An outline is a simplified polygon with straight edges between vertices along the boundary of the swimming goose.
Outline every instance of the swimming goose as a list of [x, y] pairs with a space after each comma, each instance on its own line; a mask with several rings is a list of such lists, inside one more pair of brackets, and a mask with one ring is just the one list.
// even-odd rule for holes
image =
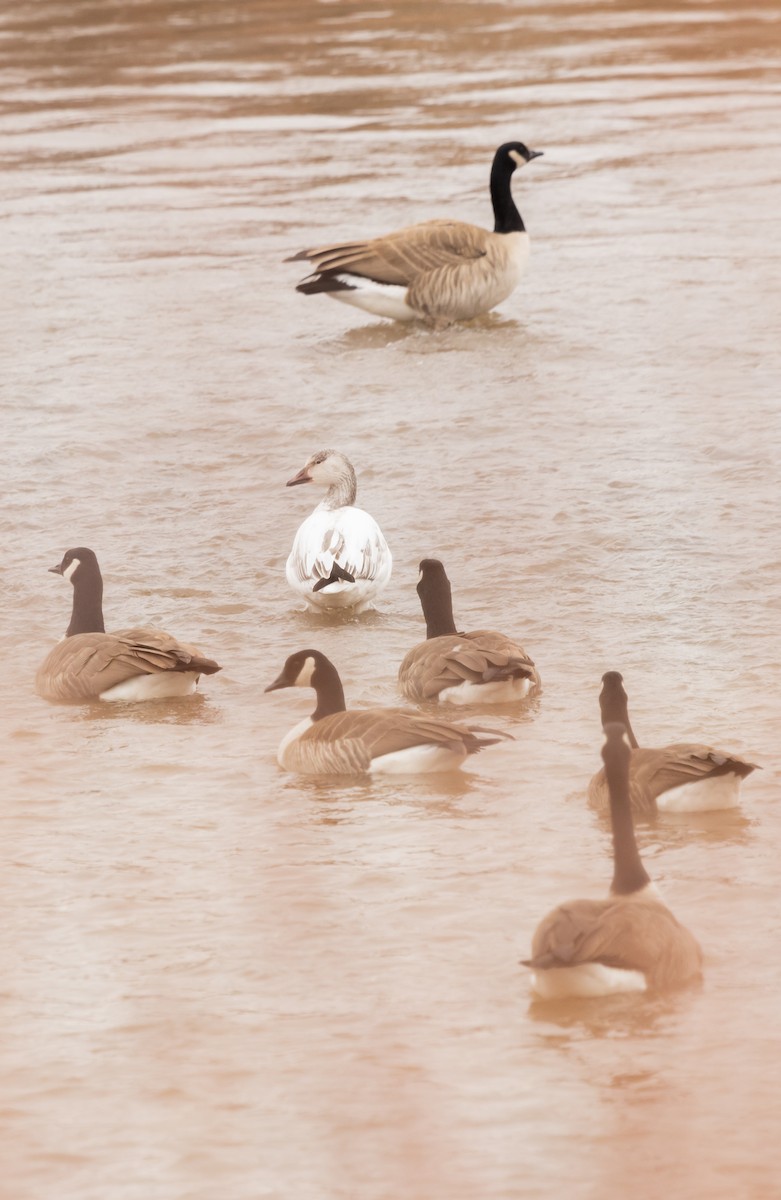
[[374, 599], [387, 585], [392, 569], [392, 557], [383, 533], [373, 517], [354, 504], [357, 488], [355, 471], [347, 457], [336, 450], [320, 450], [312, 455], [301, 470], [287, 482], [287, 487], [312, 482], [327, 488], [325, 497], [298, 529], [286, 566], [286, 577], [289, 585], [303, 597], [311, 609], [353, 609], [357, 614], [373, 606]]
[[449, 219], [429, 220], [367, 241], [358, 239], [302, 251], [286, 261], [310, 261], [315, 269], [295, 289], [305, 294], [323, 293], [375, 315], [401, 321], [421, 319], [438, 328], [488, 312], [514, 292], [524, 272], [529, 253], [529, 237], [510, 190], [513, 171], [542, 154], [517, 141], [501, 145], [495, 153], [489, 182], [495, 222], [493, 232], [470, 224]]
[[614, 849], [614, 874], [608, 900], [579, 899], [559, 906], [544, 918], [534, 934], [531, 958], [523, 963], [532, 969], [532, 991], [542, 999], [601, 996], [617, 992], [658, 991], [683, 987], [701, 978], [702, 952], [693, 935], [679, 923], [661, 899], [644, 868], [636, 844], [629, 793], [629, 768], [631, 753], [624, 724], [612, 722], [605, 726], [606, 741], [602, 753], [608, 785]]
[[110, 634], [105, 633], [102, 605], [103, 582], [95, 553], [86, 547], [67, 550], [60, 564], [48, 570], [69, 580], [73, 587], [72, 615], [65, 637], [47, 656], [36, 674], [36, 692], [49, 701], [124, 700], [141, 700], [183, 696], [194, 693], [200, 674], [213, 674], [221, 669], [216, 662], [202, 656], [196, 648], [179, 642], [163, 631], [153, 628], [134, 628]]
[[[620, 672], [611, 671], [603, 675], [600, 702], [603, 725], [617, 720], [625, 725], [632, 750], [630, 762], [630, 793], [633, 811], [638, 814], [651, 814], [657, 811], [670, 812], [709, 811], [735, 807], [739, 802], [740, 780], [756, 769], [756, 765], [735, 756], [702, 744], [680, 743], [658, 748], [639, 748], [629, 720], [627, 695]], [[589, 803], [601, 811], [607, 811], [608, 793], [604, 770], [600, 770], [590, 780], [588, 792]]]
[[279, 764], [287, 770], [304, 774], [334, 774], [345, 775], [385, 773], [405, 774], [449, 771], [460, 767], [467, 756], [511, 736], [497, 731], [465, 726], [427, 717], [405, 709], [380, 707], [347, 711], [340, 677], [333, 663], [321, 652], [312, 649], [299, 651], [289, 656], [280, 675], [266, 688], [267, 692], [289, 687], [313, 687], [318, 702], [312, 715], [294, 727], [280, 743], [277, 756]]
[[540, 689], [540, 679], [533, 662], [520, 645], [501, 633], [482, 630], [459, 634], [454, 623], [450, 583], [441, 560], [425, 559], [420, 562], [420, 576], [417, 589], [426, 622], [426, 639], [407, 654], [399, 670], [399, 684], [404, 695], [413, 702], [436, 701], [458, 704], [513, 702], [526, 698]]

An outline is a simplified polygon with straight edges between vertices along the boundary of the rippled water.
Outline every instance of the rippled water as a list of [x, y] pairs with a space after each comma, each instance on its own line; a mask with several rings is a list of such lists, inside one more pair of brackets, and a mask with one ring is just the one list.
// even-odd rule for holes
[[[298, 1200], [516, 1200], [520, 1197], [767, 1197], [778, 1192], [779, 899], [777, 738], [780, 684], [778, 241], [779, 12], [775, 4], [413, 3], [9, 2], [0, 16], [0, 162], [3, 467], [4, 834], [0, 1105], [6, 1142], [0, 1191], [13, 1200], [198, 1200], [294, 1197]], [[640, 740], [711, 739], [764, 764], [745, 784], [743, 811], [647, 824], [639, 831], [647, 866], [707, 952], [704, 988], [672, 998], [530, 1008], [521, 958], [541, 915], [564, 897], [603, 894], [610, 878], [609, 832], [585, 806], [584, 787], [599, 761], [597, 686], [606, 668], [623, 671]], [[449, 567], [459, 625], [516, 632], [541, 668], [545, 692], [521, 717], [494, 716], [517, 740], [486, 751], [458, 778], [328, 783], [282, 775], [273, 758], [280, 736], [312, 706], [304, 693], [262, 694], [291, 649], [317, 644], [340, 666], [350, 703], [394, 703], [397, 663], [425, 632], [414, 589], [419, 558], [434, 553]], [[305, 246], [447, 214], [490, 224], [487, 173], [494, 147], [512, 137], [545, 151], [514, 183], [533, 243], [521, 288], [490, 317], [440, 334], [391, 326], [293, 289], [301, 270], [283, 259]], [[69, 589], [45, 571], [78, 543], [94, 546], [105, 573], [108, 628], [155, 622], [200, 645], [225, 665], [191, 705], [54, 707], [33, 696], [34, 669], [68, 622]], [[284, 482], [323, 444], [347, 451], [359, 471], [359, 498], [383, 525], [396, 565], [379, 613], [345, 623], [300, 614], [283, 572], [293, 533], [317, 498]]]

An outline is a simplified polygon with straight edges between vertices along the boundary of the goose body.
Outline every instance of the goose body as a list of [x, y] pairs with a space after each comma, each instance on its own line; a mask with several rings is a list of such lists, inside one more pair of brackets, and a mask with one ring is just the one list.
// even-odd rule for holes
[[314, 269], [296, 288], [304, 294], [323, 293], [377, 316], [403, 322], [418, 319], [440, 328], [457, 321], [468, 320], [492, 310], [515, 290], [524, 272], [529, 254], [529, 238], [511, 193], [511, 178], [514, 170], [542, 154], [514, 141], [500, 146], [494, 155], [489, 186], [494, 214], [494, 231], [450, 219], [428, 220], [370, 240], [356, 239], [300, 252], [289, 261], [308, 261]]
[[606, 996], [618, 992], [661, 991], [687, 986], [702, 977], [702, 952], [695, 938], [677, 919], [661, 899], [643, 867], [635, 839], [629, 793], [629, 765], [631, 752], [623, 724], [611, 722], [605, 726], [606, 741], [603, 752], [609, 797], [614, 849], [614, 874], [609, 897], [603, 900], [578, 899], [559, 906], [544, 918], [534, 934], [531, 957], [524, 964], [532, 969], [532, 991], [541, 999]]
[[506, 734], [429, 718], [405, 709], [376, 707], [364, 710], [346, 710], [340, 677], [333, 664], [320, 651], [304, 650], [289, 656], [279, 677], [265, 690], [270, 691], [293, 686], [315, 688], [317, 706], [312, 716], [299, 723], [282, 739], [277, 754], [278, 763], [285, 769], [296, 773], [351, 775], [383, 773], [404, 774], [449, 771], [460, 767], [468, 755], [506, 738]]
[[417, 703], [435, 701], [459, 705], [512, 703], [523, 700], [540, 690], [540, 678], [533, 662], [520, 644], [501, 633], [489, 630], [460, 633], [456, 631], [452, 608], [451, 585], [442, 563], [436, 559], [423, 559], [420, 564], [420, 577], [417, 587], [427, 628], [427, 639], [408, 652], [399, 668], [399, 686], [404, 696]]
[[36, 691], [42, 698], [55, 702], [102, 700], [133, 701], [185, 696], [194, 693], [200, 674], [212, 674], [220, 669], [217, 663], [205, 657], [194, 647], [178, 641], [160, 629], [138, 627], [111, 633], [105, 633], [102, 609], [102, 577], [94, 552], [84, 547], [67, 550], [60, 565], [49, 570], [70, 579], [73, 589], [73, 606], [71, 620], [65, 638], [54, 647], [41, 665], [36, 676]]
[[[632, 750], [629, 771], [629, 789], [633, 811], [639, 814], [715, 811], [735, 807], [739, 804], [741, 780], [756, 769], [755, 765], [739, 757], [703, 744], [691, 743], [677, 743], [658, 748], [639, 747], [629, 721], [628, 699], [620, 672], [606, 672], [599, 700], [604, 722], [619, 721], [625, 725]], [[603, 768], [592, 777], [588, 790], [589, 803], [600, 811], [607, 811], [609, 800], [606, 776]]]
[[312, 455], [302, 469], [288, 482], [287, 486], [315, 482], [327, 488], [326, 496], [298, 529], [286, 566], [286, 580], [311, 609], [348, 609], [358, 612], [368, 609], [387, 584], [392, 570], [392, 556], [380, 527], [371, 515], [353, 503], [358, 489], [354, 470], [347, 457], [335, 450], [322, 450]]

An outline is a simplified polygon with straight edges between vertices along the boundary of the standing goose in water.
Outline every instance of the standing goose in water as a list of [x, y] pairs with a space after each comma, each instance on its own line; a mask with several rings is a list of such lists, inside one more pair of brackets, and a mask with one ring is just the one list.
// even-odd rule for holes
[[610, 722], [605, 728], [606, 741], [602, 750], [609, 796], [614, 852], [614, 873], [608, 900], [577, 900], [558, 906], [541, 923], [534, 934], [531, 958], [522, 964], [532, 969], [532, 991], [542, 999], [601, 996], [619, 992], [663, 991], [683, 987], [701, 978], [702, 952], [696, 940], [661, 900], [643, 866], [636, 843], [629, 794], [629, 766], [631, 753], [624, 725]]
[[291, 730], [280, 743], [277, 756], [279, 764], [288, 771], [306, 774], [350, 775], [384, 773], [402, 774], [450, 771], [460, 767], [467, 756], [511, 736], [501, 732], [456, 724], [400, 708], [377, 707], [347, 711], [340, 677], [333, 663], [318, 650], [301, 650], [289, 656], [280, 675], [266, 688], [267, 692], [289, 687], [313, 687], [318, 701], [315, 711]]
[[453, 616], [450, 582], [440, 559], [425, 559], [420, 562], [420, 576], [417, 589], [426, 622], [426, 640], [413, 648], [405, 657], [398, 672], [401, 692], [413, 702], [437, 701], [459, 704], [515, 702], [526, 698], [540, 690], [540, 679], [533, 662], [519, 644], [503, 634], [485, 630], [463, 633], [457, 632]]
[[312, 455], [301, 470], [287, 482], [287, 487], [312, 482], [327, 488], [325, 497], [298, 529], [286, 566], [286, 580], [312, 609], [350, 609], [358, 613], [372, 607], [374, 599], [387, 585], [392, 569], [392, 557], [383, 533], [375, 520], [365, 511], [354, 504], [357, 488], [355, 471], [346, 456], [335, 450], [321, 450]]
[[[611, 671], [602, 676], [602, 688], [599, 699], [603, 726], [616, 720], [625, 726], [632, 750], [629, 769], [629, 788], [633, 812], [639, 815], [653, 815], [656, 811], [667, 812], [710, 811], [736, 807], [739, 802], [740, 781], [756, 769], [756, 765], [723, 751], [702, 744], [680, 743], [658, 748], [639, 748], [628, 716], [628, 699], [620, 672]], [[601, 770], [591, 778], [588, 791], [589, 804], [603, 813], [608, 807], [608, 791], [605, 771]]]
[[543, 153], [512, 141], [497, 148], [489, 178], [495, 225], [493, 231], [451, 219], [428, 220], [367, 241], [359, 238], [300, 252], [287, 261], [309, 261], [314, 271], [296, 287], [305, 294], [323, 293], [375, 315], [400, 321], [420, 319], [439, 329], [487, 313], [513, 292], [524, 273], [529, 253], [529, 238], [511, 193], [511, 178], [515, 170]]
[[200, 674], [213, 674], [221, 669], [216, 662], [204, 657], [192, 646], [181, 643], [165, 632], [154, 628], [134, 628], [110, 634], [105, 633], [102, 605], [103, 582], [95, 553], [86, 547], [67, 550], [59, 565], [48, 570], [70, 580], [73, 588], [72, 616], [65, 637], [47, 656], [36, 675], [36, 692], [49, 701], [125, 700], [130, 701], [184, 696], [194, 693]]

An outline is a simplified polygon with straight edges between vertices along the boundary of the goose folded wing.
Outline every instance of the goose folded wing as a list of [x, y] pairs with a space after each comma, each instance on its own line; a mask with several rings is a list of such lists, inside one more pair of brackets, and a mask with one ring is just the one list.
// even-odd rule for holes
[[362, 510], [353, 507], [347, 515], [315, 511], [296, 538], [291, 556], [294, 575], [303, 583], [313, 579], [329, 579], [335, 562], [355, 578], [372, 580], [378, 577], [387, 567], [389, 551], [383, 535], [374, 519]]
[[487, 231], [461, 222], [437, 220], [406, 227], [391, 234], [361, 243], [345, 243], [313, 249], [299, 256], [315, 264], [317, 272], [334, 274], [341, 272], [353, 273], [382, 283], [406, 286], [420, 275], [444, 266], [458, 265], [466, 259], [482, 258], [486, 253]]
[[424, 745], [434, 745], [458, 751], [466, 745], [468, 750], [477, 750], [482, 741], [464, 727], [416, 714], [399, 707], [365, 711], [355, 710], [329, 717], [317, 723], [303, 737], [307, 739], [317, 737], [318, 730], [331, 741], [356, 739], [365, 747], [370, 760], [392, 753]]
[[674, 744], [657, 751], [640, 749], [633, 754], [631, 769], [639, 784], [658, 797], [672, 788], [696, 782], [709, 777], [733, 773], [743, 777], [755, 769], [755, 765], [706, 745], [694, 744]]
[[635, 900], [610, 899], [603, 901], [579, 900], [556, 908], [541, 924], [534, 937], [531, 958], [524, 964], [533, 968], [546, 969], [596, 963], [619, 969], [640, 971], [649, 976], [659, 969], [660, 958], [669, 952], [683, 930], [669, 909], [660, 903]]

